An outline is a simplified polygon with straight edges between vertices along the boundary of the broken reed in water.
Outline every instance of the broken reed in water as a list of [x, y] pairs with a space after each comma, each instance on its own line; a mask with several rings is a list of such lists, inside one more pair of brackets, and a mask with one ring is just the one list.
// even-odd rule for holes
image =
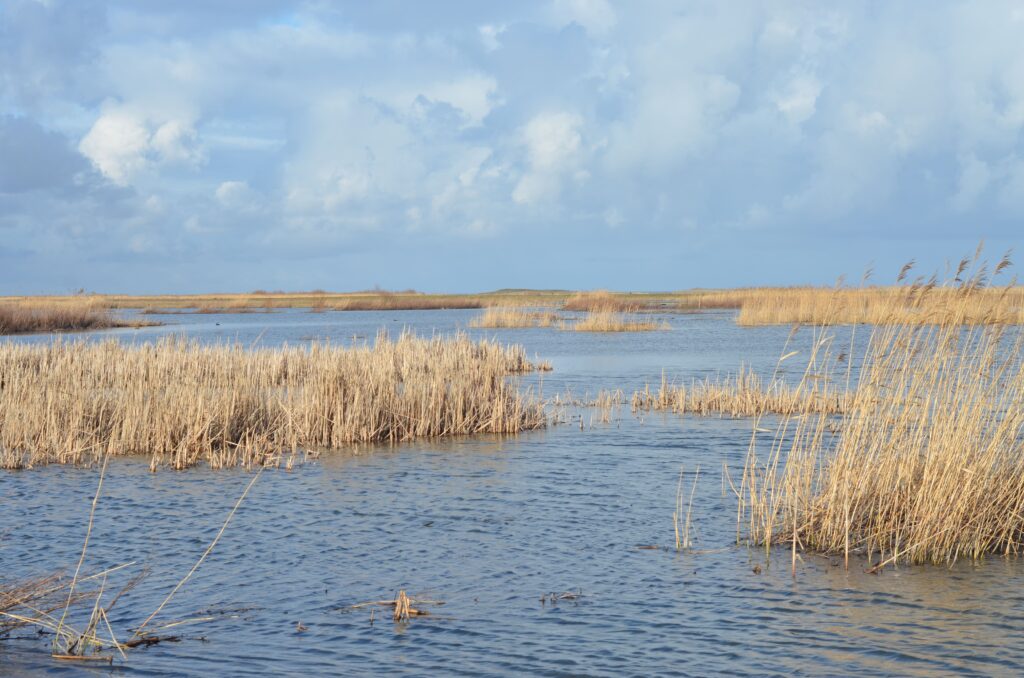
[[631, 402], [633, 412], [646, 411], [670, 411], [674, 413], [700, 415], [722, 414], [734, 417], [748, 417], [769, 414], [791, 414], [820, 413], [826, 415], [835, 415], [844, 411], [847, 400], [845, 393], [829, 390], [816, 382], [797, 389], [776, 378], [766, 384], [757, 374], [744, 367], [734, 376], [727, 376], [719, 381], [705, 380], [692, 382], [689, 387], [670, 383], [664, 375], [658, 391], [653, 393], [649, 385], [642, 391], [634, 392]]
[[335, 448], [350, 442], [403, 441], [421, 437], [483, 433], [511, 433], [545, 426], [543, 406], [529, 394], [521, 394], [505, 376], [535, 370], [521, 347], [471, 341], [465, 336], [425, 339], [406, 334], [393, 341], [382, 333], [374, 345], [346, 349], [323, 345], [250, 351], [236, 345], [207, 346], [177, 338], [132, 347], [114, 342], [91, 344], [58, 341], [47, 345], [0, 345], [0, 467], [17, 468], [46, 463], [88, 464], [110, 455], [151, 455], [153, 468], [164, 464], [180, 469], [206, 461], [211, 467], [281, 463], [283, 455], [296, 455], [302, 450]]
[[152, 323], [123, 321], [114, 317], [110, 311], [88, 299], [73, 298], [67, 302], [33, 301], [29, 300], [18, 303], [7, 303], [0, 305], [0, 335], [94, 330], [121, 327], [137, 327], [149, 325]]
[[481, 315], [471, 320], [469, 326], [475, 328], [515, 328], [550, 327], [558, 322], [561, 318], [557, 314], [549, 312], [535, 312], [505, 308], [489, 308]]
[[48, 576], [10, 582], [0, 581], [0, 639], [14, 629], [33, 624], [36, 616], [45, 615], [64, 607], [67, 597], [67, 582], [58, 575]]
[[563, 322], [559, 329], [589, 332], [626, 332], [659, 331], [672, 329], [666, 321], [640, 320], [631, 319], [619, 313], [610, 311], [596, 311], [587, 314], [584, 318], [573, 322]]
[[[1021, 359], [1022, 333], [998, 324], [972, 324], [967, 320], [982, 293], [967, 284], [955, 294], [946, 294], [945, 322], [923, 325], [915, 321], [876, 327], [867, 342], [857, 387], [850, 393], [842, 416], [784, 416], [767, 451], [752, 440], [740, 494], [740, 508], [751, 542], [763, 545], [788, 544], [795, 556], [797, 549], [839, 554], [864, 553], [877, 569], [893, 562], [950, 563], [960, 558], [980, 559], [987, 554], [1018, 554], [1024, 551], [1024, 368]], [[830, 340], [824, 337], [816, 342], [807, 373], [821, 373], [835, 366]]]

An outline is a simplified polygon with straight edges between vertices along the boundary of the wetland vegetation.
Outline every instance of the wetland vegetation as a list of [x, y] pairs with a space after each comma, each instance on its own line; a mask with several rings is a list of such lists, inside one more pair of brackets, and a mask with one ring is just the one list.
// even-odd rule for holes
[[[21, 337], [0, 343], [0, 467], [10, 470], [66, 465], [105, 469], [112, 459], [142, 457], [149, 469], [291, 468], [357, 444], [473, 439], [548, 429], [565, 455], [577, 436], [615, 441], [625, 426], [630, 447], [598, 456], [625, 464], [673, 420], [685, 430], [719, 418], [743, 455], [687, 455], [677, 479], [665, 472], [664, 533], [674, 549], [643, 541], [637, 550], [674, 550], [680, 558], [699, 559], [709, 545], [735, 557], [743, 543], [764, 554], [749, 577], [782, 555], [796, 575], [806, 554], [824, 554], [847, 568], [876, 573], [895, 565], [976, 563], [995, 555], [1016, 557], [1024, 548], [1024, 371], [1017, 285], [991, 286], [986, 266], [976, 258], [961, 265], [949, 282], [920, 281], [889, 288], [792, 288], [647, 296], [610, 293], [508, 293], [499, 305], [462, 297], [375, 293], [353, 305], [371, 308], [366, 323], [379, 328], [400, 307], [421, 323], [419, 331], [338, 342], [306, 339], [259, 347], [263, 329], [250, 341], [202, 341], [158, 328], [140, 328], [138, 338], [104, 339], [99, 325], [80, 324], [84, 337]], [[593, 398], [545, 394], [548, 363], [528, 355], [528, 346], [557, 347], [581, 343], [619, 353], [638, 345], [649, 352], [665, 341], [683, 351], [690, 341], [678, 336], [699, 325], [709, 328], [710, 345], [727, 338], [734, 369], [687, 377], [663, 369], [659, 380], [635, 387], [625, 368]], [[98, 638], [105, 625], [100, 589], [77, 589], [66, 580], [29, 571], [0, 578], [0, 634], [38, 626], [55, 636], [55, 654], [74, 654], [85, 645], [99, 657], [135, 646]], [[280, 316], [300, 329], [328, 317], [305, 312], [343, 310], [328, 294], [288, 298], [294, 307], [257, 306], [250, 298], [195, 300], [162, 307], [174, 322], [260, 327]], [[146, 305], [89, 299], [78, 307], [60, 300], [15, 303], [21, 315], [45, 307], [115, 319], [118, 310]], [[71, 599], [94, 612], [71, 631], [53, 623]], [[704, 486], [721, 463], [721, 497], [712, 509]], [[520, 329], [509, 344], [475, 330]], [[457, 318], [453, 331], [430, 330], [433, 317]], [[256, 309], [273, 311], [266, 321], [235, 316]], [[751, 332], [774, 338], [769, 349], [747, 338]], [[748, 351], [775, 354], [748, 364]], [[205, 318], [175, 319], [176, 308]], [[1005, 258], [991, 273], [1002, 276], [1009, 260]], [[415, 307], [406, 297], [425, 297]], [[404, 625], [411, 615], [394, 615]]]

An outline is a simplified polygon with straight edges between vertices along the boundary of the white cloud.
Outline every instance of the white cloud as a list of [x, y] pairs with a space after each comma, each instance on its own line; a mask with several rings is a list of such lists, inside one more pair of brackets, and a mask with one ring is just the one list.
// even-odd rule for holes
[[[0, 172], [0, 226], [22, 250], [93, 248], [92, 255], [125, 250], [130, 236], [189, 252], [191, 235], [202, 235], [205, 253], [220, 236], [231, 253], [242, 233], [257, 257], [272, 243], [305, 254], [365, 233], [367, 250], [412, 232], [442, 249], [446, 238], [540, 230], [568, 238], [629, 225], [664, 245], [681, 224], [699, 224], [700, 239], [737, 232], [772, 234], [854, 232], [873, 228], [910, 238], [978, 231], [978, 223], [1012, 229], [1024, 208], [1024, 51], [1020, 46], [1021, 8], [1014, 2], [855, 5], [794, 2], [644, 3], [642, 10], [622, 1], [553, 0], [466, 8], [440, 0], [427, 12], [394, 17], [372, 8], [339, 14], [326, 3], [299, 3], [288, 20], [258, 7], [196, 15], [184, 4], [173, 14], [144, 5], [107, 13], [70, 2], [6, 13], [0, 27], [0, 105], [18, 114], [0, 118], [0, 157], [17, 157], [16, 171]], [[32, 144], [19, 130], [36, 129]]]
[[169, 120], [158, 125], [128, 108], [108, 106], [96, 120], [79, 145], [79, 149], [107, 178], [120, 185], [128, 185], [139, 175], [156, 165], [180, 164], [194, 167], [205, 161], [205, 153], [199, 142], [197, 133], [192, 124], [184, 120]]
[[150, 133], [141, 121], [126, 112], [112, 111], [100, 116], [79, 145], [79, 150], [106, 176], [116, 183], [126, 186], [132, 176], [144, 169], [148, 161], [146, 156], [150, 147]]
[[198, 136], [194, 127], [181, 120], [171, 120], [161, 125], [153, 134], [150, 141], [150, 145], [161, 161], [195, 165], [205, 161], [205, 154], [198, 142]]
[[215, 192], [215, 196], [221, 205], [230, 209], [244, 209], [252, 206], [258, 198], [257, 194], [250, 187], [246, 181], [225, 181], [220, 184]]
[[455, 80], [435, 82], [420, 89], [419, 93], [432, 101], [448, 103], [460, 111], [465, 117], [469, 125], [481, 125], [496, 103], [497, 82], [494, 78], [477, 74], [459, 78]]
[[562, 112], [539, 114], [529, 121], [524, 130], [524, 138], [528, 151], [531, 164], [535, 170], [556, 170], [568, 163], [580, 149], [582, 138], [579, 130], [583, 123], [582, 118], [577, 114]]
[[610, 3], [605, 0], [553, 0], [550, 10], [552, 16], [559, 25], [565, 25], [571, 23], [576, 23], [583, 27], [592, 35], [601, 36], [608, 34], [617, 22], [616, 14]]
[[536, 115], [527, 124], [522, 133], [530, 168], [521, 178], [512, 193], [513, 201], [522, 204], [531, 204], [556, 198], [560, 193], [562, 176], [574, 168], [579, 157], [582, 144], [581, 128], [584, 120], [578, 114], [565, 112], [550, 112]]
[[812, 76], [798, 76], [790, 80], [783, 92], [779, 93], [774, 100], [779, 111], [795, 124], [799, 124], [804, 122], [814, 115], [816, 108], [816, 103], [822, 88], [821, 83]]
[[498, 25], [486, 24], [478, 27], [478, 32], [482, 43], [487, 51], [495, 51], [501, 47], [500, 37], [507, 27], [504, 25]]

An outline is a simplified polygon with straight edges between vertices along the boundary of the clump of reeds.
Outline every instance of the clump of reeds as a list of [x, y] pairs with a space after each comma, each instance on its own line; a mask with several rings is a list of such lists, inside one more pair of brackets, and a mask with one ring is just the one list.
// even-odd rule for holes
[[939, 324], [949, 322], [968, 324], [1021, 324], [1024, 320], [1024, 289], [1016, 287], [978, 290], [972, 295], [974, 304], [964, 309], [956, 302], [956, 290], [927, 283], [897, 287], [784, 290], [765, 290], [744, 300], [736, 321], [741, 325], [790, 324], [828, 325], [845, 324], [891, 324], [896, 323]]
[[604, 290], [579, 292], [572, 295], [563, 303], [563, 310], [580, 312], [621, 313], [628, 313], [635, 312], [641, 309], [642, 305], [637, 301], [628, 299], [625, 295], [617, 294]]
[[[937, 321], [926, 325], [913, 320], [874, 328], [862, 360], [860, 376], [837, 423], [827, 415], [783, 418], [767, 454], [752, 442], [741, 491], [741, 507], [752, 541], [766, 546], [787, 542], [795, 553], [799, 548], [838, 554], [865, 553], [875, 570], [892, 562], [949, 563], [961, 558], [979, 559], [990, 553], [1019, 554], [1024, 550], [1024, 369], [1021, 357], [1023, 335], [998, 324], [975, 324], [968, 320], [982, 293], [983, 271], [942, 296], [947, 307]], [[816, 374], [835, 364], [827, 340], [819, 341], [807, 374]]]
[[377, 293], [378, 294], [345, 296], [325, 300], [325, 305], [329, 310], [344, 311], [366, 310], [371, 311], [394, 310], [424, 310], [469, 309], [483, 308], [485, 304], [479, 297], [461, 295], [445, 296], [425, 295], [421, 294]]
[[665, 321], [656, 321], [648, 319], [633, 319], [619, 313], [611, 311], [595, 311], [587, 314], [584, 318], [571, 323], [563, 322], [560, 329], [588, 332], [634, 332], [668, 330], [672, 327]]
[[119, 327], [138, 327], [149, 323], [129, 322], [116, 318], [106, 309], [87, 299], [81, 299], [76, 301], [58, 303], [54, 302], [34, 302], [11, 303], [0, 305], [0, 335], [30, 333], [64, 332], [105, 329]]
[[405, 441], [413, 438], [481, 433], [513, 433], [546, 425], [542, 404], [505, 377], [536, 369], [520, 347], [470, 341], [466, 336], [424, 339], [406, 333], [395, 341], [381, 334], [374, 345], [346, 349], [320, 344], [299, 348], [249, 350], [237, 345], [204, 345], [171, 337], [154, 344], [128, 346], [114, 342], [0, 346], [0, 467], [15, 468], [47, 463], [89, 464], [105, 455], [151, 455], [153, 466], [188, 467], [203, 461], [214, 467], [241, 464], [274, 464], [307, 450], [333, 449], [350, 442]]
[[524, 311], [519, 309], [501, 308], [489, 308], [481, 315], [469, 322], [469, 327], [480, 328], [517, 328], [550, 327], [559, 322], [560, 318], [558, 314], [547, 312]]
[[734, 417], [749, 417], [767, 414], [785, 414], [792, 415], [818, 413], [832, 416], [844, 411], [847, 399], [845, 392], [826, 388], [826, 382], [816, 381], [798, 388], [789, 385], [781, 379], [774, 378], [767, 382], [745, 366], [734, 375], [715, 380], [708, 378], [685, 385], [670, 383], [664, 374], [657, 392], [652, 391], [649, 385], [633, 394], [631, 402], [633, 412], [644, 411], [670, 411], [674, 413], [699, 415], [722, 414]]
[[[1005, 287], [989, 287], [985, 285], [989, 272], [985, 264], [980, 263], [981, 249], [980, 245], [973, 259], [965, 257], [961, 260], [949, 284], [939, 284], [937, 275], [908, 281], [914, 262], [910, 262], [901, 269], [894, 287], [859, 287], [769, 289], [746, 291], [736, 322], [742, 325], [791, 324], [833, 325], [838, 324], [945, 324], [964, 325], [987, 324], [1024, 324], [1024, 290], [1013, 281]], [[1008, 253], [991, 272], [997, 275], [1011, 265]], [[962, 304], [964, 290], [969, 291], [970, 305]], [[978, 267], [971, 276], [967, 275], [968, 267]]]
[[739, 288], [726, 290], [702, 290], [685, 293], [672, 304], [676, 310], [685, 311], [698, 311], [714, 309], [737, 309], [753, 294], [760, 288]]

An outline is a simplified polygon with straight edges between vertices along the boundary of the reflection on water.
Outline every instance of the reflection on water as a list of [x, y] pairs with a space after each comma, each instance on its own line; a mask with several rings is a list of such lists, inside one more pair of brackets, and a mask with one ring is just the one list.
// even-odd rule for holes
[[[1024, 663], [1022, 574], [1019, 562], [996, 559], [979, 566], [904, 568], [869, 576], [856, 560], [849, 572], [818, 556], [805, 556], [793, 578], [788, 554], [736, 547], [735, 498], [722, 488], [721, 467], [741, 467], [750, 434], [750, 421], [649, 416], [642, 423], [626, 414], [621, 420], [580, 430], [576, 424], [506, 439], [483, 437], [345, 450], [291, 471], [265, 471], [212, 555], [167, 609], [167, 620], [207, 610], [242, 610], [188, 630], [186, 641], [138, 651], [114, 669], [58, 665], [49, 658], [45, 638], [16, 639], [0, 644], [0, 675], [137, 675], [358, 674], [386, 671], [411, 674], [694, 675], [727, 672], [766, 674], [1013, 674]], [[145, 463], [121, 459], [111, 463], [96, 520], [87, 568], [91, 571], [134, 560], [152, 567], [151, 576], [114, 609], [114, 628], [125, 629], [145, 617], [208, 545], [250, 476], [244, 471], [149, 472]], [[735, 369], [741, 360], [763, 371], [774, 366], [789, 328], [737, 329], [728, 313], [672, 317], [674, 332], [639, 335], [589, 335], [540, 329], [475, 332], [521, 343], [556, 366], [544, 379], [544, 392], [631, 388], [660, 380], [661, 370], [686, 378]], [[5, 576], [27, 576], [75, 566], [97, 472], [51, 467], [0, 475], [0, 566]], [[380, 325], [446, 332], [463, 325], [475, 312], [313, 314], [293, 312], [254, 316], [177, 316], [180, 331], [202, 338], [274, 345], [314, 335], [340, 343], [353, 333], [371, 337]], [[639, 549], [637, 545], [671, 545], [677, 472], [703, 465], [693, 508], [697, 552]], [[354, 603], [392, 597], [398, 589], [447, 603], [405, 626], [346, 607]], [[583, 594], [579, 601], [541, 604], [542, 594], [572, 590]], [[118, 334], [128, 340], [157, 336], [172, 328]]]

